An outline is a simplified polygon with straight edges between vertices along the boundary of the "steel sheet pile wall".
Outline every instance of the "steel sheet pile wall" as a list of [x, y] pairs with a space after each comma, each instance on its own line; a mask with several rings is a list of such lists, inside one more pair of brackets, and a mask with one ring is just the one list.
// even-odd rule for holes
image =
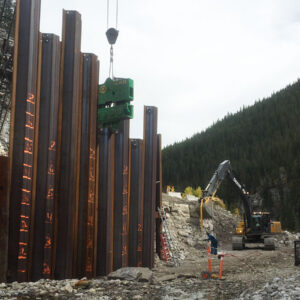
[[128, 228], [129, 214], [128, 210], [129, 184], [128, 180], [129, 176], [129, 119], [122, 122], [120, 130], [115, 137], [115, 169], [114, 214], [114, 249], [113, 268], [117, 269], [128, 265]]
[[54, 250], [53, 246], [54, 236], [55, 198], [56, 190], [55, 191], [56, 181], [56, 159], [58, 116], [59, 94], [60, 48], [59, 36], [54, 35], [42, 34], [41, 80], [40, 109], [37, 125], [39, 131], [38, 148], [37, 171], [36, 196], [34, 232], [32, 268], [32, 280], [37, 280], [43, 277], [50, 278], [53, 273], [52, 261], [54, 256]]
[[36, 141], [35, 137], [36, 131], [35, 125], [38, 100], [38, 67], [40, 0], [23, 0], [17, 2], [17, 8], [15, 32], [14, 68], [12, 97], [11, 120], [10, 151], [9, 155], [10, 159], [10, 164], [9, 168], [10, 176], [9, 188], [10, 198], [9, 227], [8, 264], [8, 278], [12, 281], [18, 280], [25, 281], [29, 279], [32, 243], [31, 237], [33, 222], [32, 218], [34, 215], [34, 195], [35, 175]]
[[96, 152], [97, 102], [97, 91], [99, 72], [99, 63], [95, 55], [83, 53], [82, 70], [82, 104], [81, 127], [80, 165], [79, 200], [78, 231], [78, 248], [77, 263], [78, 277], [86, 276], [91, 277], [95, 276], [95, 262], [94, 257], [96, 248], [95, 243], [96, 205]]
[[130, 184], [131, 188], [130, 191], [130, 216], [129, 239], [130, 243], [129, 252], [129, 266], [134, 267], [142, 267], [143, 234], [143, 216], [144, 194], [144, 141], [139, 139], [132, 139], [131, 142], [131, 161]]
[[79, 96], [80, 90], [80, 82], [81, 60], [80, 50], [81, 36], [81, 17], [79, 13], [75, 11], [63, 11], [63, 18], [62, 54], [61, 59], [61, 83], [62, 89], [60, 107], [61, 120], [59, 124], [60, 136], [59, 153], [58, 198], [58, 219], [57, 246], [56, 256], [55, 277], [59, 279], [70, 278], [76, 274], [76, 258], [77, 254], [75, 250], [77, 243], [77, 224], [79, 188], [79, 178], [80, 132], [79, 128], [80, 116], [80, 100]]
[[[6, 255], [8, 264], [7, 281], [37, 280], [41, 278], [50, 278], [61, 279], [88, 276], [105, 275], [121, 267], [132, 266], [142, 266], [153, 267], [155, 224], [157, 225], [156, 234], [160, 231], [160, 221], [155, 222], [155, 207], [161, 205], [161, 141], [157, 134], [157, 107], [145, 107], [144, 124], [144, 140], [129, 140], [129, 120], [122, 121], [119, 132], [111, 133], [108, 128], [97, 129], [97, 105], [99, 70], [99, 62], [94, 54], [80, 54], [81, 34], [81, 15], [75, 11], [63, 11], [62, 43], [55, 34], [39, 34], [40, 0], [17, 0], [17, 7], [12, 104], [8, 193], [6, 200], [0, 192], [1, 243], [0, 248], [0, 281], [4, 280], [5, 274]], [[10, 204], [9, 222], [6, 218], [8, 200]], [[0, 173], [0, 185], [4, 183]]]
[[110, 133], [108, 129], [106, 128], [100, 130], [98, 136], [97, 156], [98, 160], [98, 216], [97, 253], [97, 258], [96, 275], [105, 275], [109, 273], [113, 270], [113, 239], [114, 225], [113, 221], [114, 213], [114, 176], [115, 154], [114, 156], [115, 148], [115, 135]]
[[155, 224], [156, 198], [157, 154], [157, 107], [145, 106], [144, 111], [144, 130], [145, 152], [145, 166], [144, 189], [144, 214], [143, 225], [143, 266], [150, 268], [154, 267], [154, 240]]

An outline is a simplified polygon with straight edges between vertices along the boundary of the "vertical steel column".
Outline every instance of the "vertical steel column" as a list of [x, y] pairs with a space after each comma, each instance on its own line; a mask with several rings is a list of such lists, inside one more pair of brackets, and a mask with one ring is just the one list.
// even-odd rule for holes
[[157, 158], [157, 107], [144, 106], [144, 131], [145, 153], [145, 166], [144, 189], [144, 215], [143, 219], [144, 223], [143, 230], [143, 266], [150, 268], [154, 267], [154, 242], [155, 214], [156, 192], [156, 180]]
[[144, 187], [144, 141], [139, 139], [135, 139], [131, 141], [131, 147], [130, 154], [131, 158], [130, 175], [130, 206], [129, 241], [129, 266], [134, 267], [142, 267], [143, 231], [143, 221]]
[[95, 277], [96, 273], [96, 264], [97, 244], [96, 240], [97, 208], [96, 202], [97, 196], [97, 164], [96, 160], [97, 138], [97, 102], [98, 94], [99, 72], [99, 62], [96, 55], [92, 55], [91, 60], [92, 60], [91, 71], [91, 104], [90, 119], [89, 162], [89, 178], [88, 191], [87, 228], [86, 261], [86, 276], [90, 278]]
[[0, 156], [0, 267], [0, 282], [6, 281], [7, 261], [7, 257], [8, 235], [8, 205], [9, 207], [8, 200], [7, 190], [8, 178], [8, 157]]
[[55, 276], [57, 279], [70, 278], [74, 275], [74, 269], [76, 269], [76, 265], [73, 266], [76, 255], [77, 235], [78, 192], [79, 186], [79, 157], [80, 151], [79, 147], [80, 137], [80, 129], [79, 125], [80, 119], [80, 103], [79, 99], [80, 87], [81, 53], [80, 55], [81, 31], [81, 17], [79, 13], [75, 11], [63, 11], [63, 28], [61, 66], [61, 99], [60, 103], [59, 142], [58, 148], [59, 162], [58, 187], [57, 191], [58, 199], [58, 214], [57, 237]]
[[34, 163], [36, 155], [35, 139], [36, 131], [35, 127], [36, 113], [38, 102], [38, 80], [39, 32], [40, 0], [18, 0], [17, 4], [15, 32], [14, 67], [12, 97], [11, 120], [9, 179], [10, 209], [9, 218], [8, 275], [8, 281], [25, 281], [29, 279], [31, 242], [30, 235], [32, 231], [31, 223], [34, 212], [34, 197], [33, 193], [35, 176], [34, 171], [35, 167]]
[[81, 131], [80, 167], [80, 180], [79, 184], [80, 188], [79, 195], [78, 233], [77, 262], [78, 277], [83, 277], [88, 273], [89, 277], [93, 276], [94, 266], [93, 268], [94, 258], [93, 250], [94, 248], [95, 210], [96, 174], [96, 141], [97, 101], [98, 79], [98, 66], [97, 57], [92, 54], [83, 54], [83, 63], [82, 68], [83, 72], [82, 77], [82, 108]]
[[96, 275], [106, 275], [113, 270], [113, 230], [114, 221], [113, 223], [114, 201], [114, 164], [115, 134], [110, 134], [109, 130], [106, 128], [99, 131], [98, 136], [98, 143], [97, 148], [99, 169], [98, 176], [98, 217], [97, 250], [97, 266]]
[[38, 280], [43, 277], [50, 278], [52, 274], [53, 270], [52, 262], [53, 254], [54, 226], [54, 213], [56, 170], [56, 156], [57, 134], [58, 116], [59, 94], [60, 47], [59, 37], [52, 34], [43, 34], [42, 37], [41, 85], [40, 106], [40, 110], [38, 128], [39, 132], [38, 149], [36, 192], [36, 197], [34, 231], [33, 256], [32, 265], [32, 280]]
[[[156, 206], [155, 208], [157, 212], [157, 207], [161, 208], [162, 204], [162, 145], [161, 134], [157, 134], [157, 165], [156, 186]], [[162, 228], [161, 220], [158, 214], [156, 213], [156, 242], [156, 252], [160, 258], [161, 254], [161, 242], [160, 237], [162, 229]]]
[[128, 192], [129, 185], [128, 183], [129, 175], [129, 120], [123, 120], [120, 130], [115, 137], [115, 169], [114, 214], [114, 250], [113, 269], [115, 270], [128, 265], [128, 221], [129, 217], [128, 210], [128, 202], [129, 190]]

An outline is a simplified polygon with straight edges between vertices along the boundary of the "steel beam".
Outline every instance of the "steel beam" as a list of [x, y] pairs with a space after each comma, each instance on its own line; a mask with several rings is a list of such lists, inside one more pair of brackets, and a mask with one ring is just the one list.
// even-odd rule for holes
[[[157, 160], [156, 191], [156, 206], [155, 204], [156, 212], [158, 207], [161, 208], [162, 204], [162, 145], [161, 134], [157, 134]], [[156, 246], [155, 248], [157, 253], [160, 258], [161, 254], [161, 242], [160, 238], [162, 230], [162, 227], [161, 220], [158, 213], [155, 215], [157, 216], [156, 221], [156, 230], [155, 228], [156, 235], [155, 233], [156, 241]]]
[[56, 188], [55, 184], [56, 178], [56, 157], [57, 135], [58, 116], [59, 94], [60, 49], [59, 37], [52, 34], [42, 34], [41, 84], [40, 105], [38, 128], [39, 133], [38, 148], [36, 193], [36, 197], [34, 231], [33, 256], [32, 265], [32, 280], [38, 280], [42, 278], [50, 278], [53, 272], [53, 248], [54, 232], [55, 200]]
[[13, 281], [17, 280], [22, 281], [28, 280], [30, 276], [30, 261], [32, 222], [32, 218], [34, 214], [34, 193], [33, 195], [35, 176], [34, 171], [36, 166], [34, 164], [36, 156], [35, 138], [36, 132], [35, 126], [37, 105], [38, 105], [38, 82], [39, 32], [40, 0], [18, 0], [16, 13], [15, 36], [14, 63], [11, 117], [11, 125], [10, 146], [9, 155], [10, 159], [9, 168], [9, 186], [10, 202], [9, 225], [8, 274], [8, 280]]
[[99, 131], [98, 136], [98, 143], [97, 147], [98, 163], [98, 208], [97, 249], [98, 247], [97, 256], [97, 264], [96, 275], [106, 275], [113, 270], [113, 236], [114, 228], [113, 230], [114, 221], [113, 223], [114, 201], [114, 160], [115, 156], [114, 152], [115, 148], [115, 135], [110, 133], [108, 129], [106, 128]]
[[0, 282], [6, 281], [7, 261], [7, 257], [8, 235], [8, 207], [9, 207], [7, 191], [8, 179], [8, 157], [0, 156], [0, 267]]
[[135, 139], [131, 140], [130, 159], [131, 163], [130, 172], [130, 206], [129, 241], [129, 261], [128, 265], [131, 267], [142, 267], [143, 231], [143, 220], [144, 186], [144, 141], [139, 139]]
[[157, 160], [157, 107], [144, 106], [144, 130], [145, 152], [145, 166], [144, 189], [144, 199], [143, 236], [143, 266], [145, 267], [152, 268], [154, 265], [154, 249], [155, 215], [156, 192]]
[[97, 244], [96, 240], [97, 228], [96, 229], [97, 221], [97, 201], [96, 203], [97, 195], [97, 163], [96, 159], [97, 139], [97, 102], [98, 94], [99, 72], [99, 61], [97, 60], [97, 56], [93, 55], [91, 57], [92, 62], [91, 69], [91, 95], [90, 93], [91, 101], [90, 120], [89, 161], [89, 175], [87, 213], [87, 230], [86, 234], [87, 238], [86, 249], [86, 265], [85, 273], [88, 278], [95, 277], [96, 275], [96, 266]]
[[76, 259], [77, 231], [78, 197], [79, 181], [79, 165], [80, 143], [80, 129], [79, 125], [80, 119], [80, 84], [81, 56], [80, 52], [81, 26], [81, 17], [79, 13], [75, 11], [63, 11], [62, 55], [61, 56], [61, 95], [60, 106], [59, 139], [58, 150], [59, 160], [59, 174], [57, 191], [58, 199], [58, 207], [57, 244], [56, 255], [55, 278], [59, 279], [70, 278], [74, 276], [76, 265], [73, 264]]
[[129, 183], [128, 185], [129, 173], [129, 120], [124, 120], [118, 133], [116, 133], [115, 140], [115, 169], [114, 212], [114, 248], [113, 269], [115, 270], [128, 265], [128, 222], [129, 218], [128, 209]]
[[78, 226], [77, 269], [79, 278], [86, 276], [90, 277], [94, 277], [94, 250], [95, 244], [94, 240], [95, 222], [95, 213], [96, 175], [96, 144], [97, 112], [98, 69], [98, 63], [96, 55], [84, 53], [83, 55], [82, 76], [82, 105], [81, 128], [80, 166], [80, 180], [79, 203]]

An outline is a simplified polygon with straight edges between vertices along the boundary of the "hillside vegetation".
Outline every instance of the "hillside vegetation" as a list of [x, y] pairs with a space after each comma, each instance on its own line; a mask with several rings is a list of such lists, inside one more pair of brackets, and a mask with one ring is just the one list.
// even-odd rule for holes
[[[229, 159], [233, 169], [240, 181], [245, 184], [250, 193], [259, 193], [263, 199], [263, 207], [271, 211], [274, 218], [280, 219], [284, 228], [299, 230], [300, 226], [300, 86], [300, 79], [297, 82], [274, 94], [269, 98], [256, 102], [253, 106], [245, 108], [234, 114], [229, 114], [206, 130], [191, 137], [180, 143], [176, 143], [163, 149], [163, 185], [174, 185], [177, 190], [181, 190], [190, 185], [204, 189], [220, 162]], [[223, 199], [230, 209], [241, 206], [241, 202], [237, 189], [225, 180], [217, 194]]]

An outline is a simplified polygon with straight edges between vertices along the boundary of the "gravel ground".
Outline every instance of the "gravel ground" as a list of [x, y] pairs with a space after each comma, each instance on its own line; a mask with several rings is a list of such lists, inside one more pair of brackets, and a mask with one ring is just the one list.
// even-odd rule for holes
[[[130, 268], [123, 278], [100, 277], [92, 280], [78, 279], [56, 281], [52, 280], [41, 280], [37, 282], [21, 283], [0, 283], [0, 299], [104, 299], [212, 299], [300, 299], [300, 267], [294, 266], [293, 241], [298, 236], [285, 231], [277, 237], [277, 248], [273, 251], [266, 251], [258, 245], [249, 245], [244, 251], [232, 251], [228, 239], [228, 232], [234, 230], [234, 225], [237, 221], [236, 217], [220, 208], [215, 209], [216, 221], [210, 220], [205, 220], [205, 229], [216, 234], [220, 241], [221, 249], [224, 253], [223, 275], [221, 280], [216, 279], [204, 280], [202, 276], [202, 272], [208, 271], [207, 255], [206, 250], [207, 242], [202, 240], [206, 237], [200, 231], [195, 208], [196, 203], [171, 198], [164, 195], [163, 202], [166, 208], [171, 233], [180, 253], [180, 265], [175, 267], [156, 258], [155, 268], [146, 272], [147, 276], [140, 276], [139, 270]], [[213, 256], [212, 261], [213, 273], [218, 274], [220, 260]]]

